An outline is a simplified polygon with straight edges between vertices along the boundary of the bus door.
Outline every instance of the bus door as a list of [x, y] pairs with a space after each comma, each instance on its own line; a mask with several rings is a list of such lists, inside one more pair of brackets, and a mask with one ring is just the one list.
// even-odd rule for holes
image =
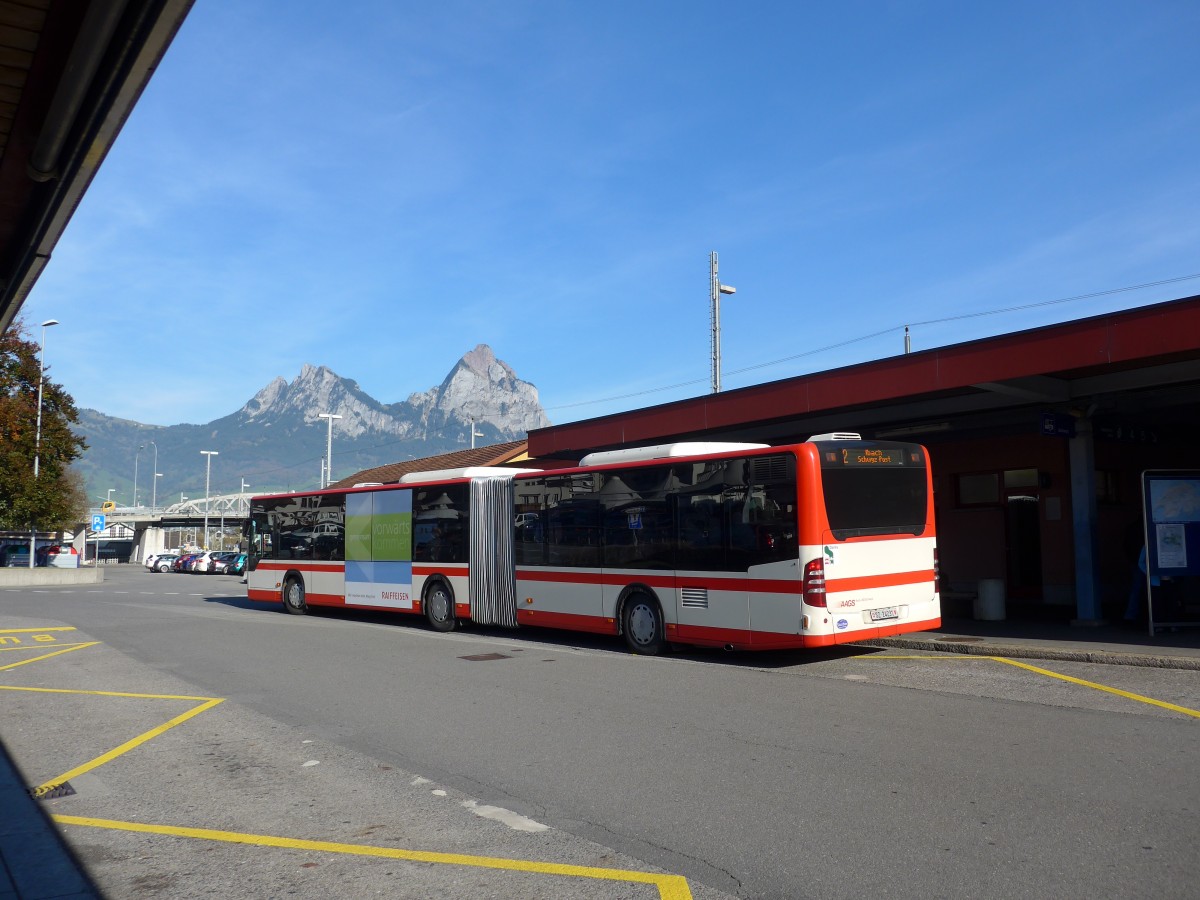
[[726, 483], [732, 461], [709, 461], [683, 464], [676, 468], [680, 486], [674, 498], [678, 540], [676, 548], [676, 612], [680, 639], [728, 642], [749, 629], [749, 605], [745, 570], [734, 571], [737, 561], [731, 562], [734, 533], [730, 517], [731, 497], [738, 492], [744, 495], [744, 487]]
[[750, 626], [758, 641], [764, 634], [796, 635], [800, 630], [802, 578], [798, 557], [798, 499], [794, 456], [789, 454], [749, 458], [736, 483], [726, 486], [726, 501], [730, 528], [729, 567], [745, 574], [748, 594]]
[[515, 487], [515, 558], [517, 569], [518, 620], [526, 624], [538, 624], [595, 631], [600, 629], [602, 610], [600, 504], [593, 495], [591, 473], [519, 479]]

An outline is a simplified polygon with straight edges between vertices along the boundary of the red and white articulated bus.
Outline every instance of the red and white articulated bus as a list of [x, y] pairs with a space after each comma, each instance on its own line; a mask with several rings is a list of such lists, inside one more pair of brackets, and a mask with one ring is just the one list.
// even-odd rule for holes
[[465, 622], [506, 626], [539, 626], [622, 636], [634, 653], [654, 654], [670, 643], [746, 650], [815, 647], [936, 628], [941, 616], [931, 475], [927, 451], [917, 444], [861, 440], [857, 434], [834, 433], [793, 445], [684, 443], [593, 453], [573, 468], [549, 470], [476, 468], [407, 474], [398, 483], [254, 497], [247, 529], [250, 552], [247, 593], [252, 601], [279, 602], [292, 614], [317, 606], [422, 613], [432, 628], [446, 632]]

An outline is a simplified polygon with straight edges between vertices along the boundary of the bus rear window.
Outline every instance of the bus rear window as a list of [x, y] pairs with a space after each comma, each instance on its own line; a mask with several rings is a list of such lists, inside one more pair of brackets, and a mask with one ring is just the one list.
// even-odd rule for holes
[[921, 534], [925, 531], [928, 499], [926, 470], [924, 454], [919, 446], [882, 442], [820, 442], [823, 492], [827, 516], [834, 537], [839, 540], [866, 535], [897, 534]]

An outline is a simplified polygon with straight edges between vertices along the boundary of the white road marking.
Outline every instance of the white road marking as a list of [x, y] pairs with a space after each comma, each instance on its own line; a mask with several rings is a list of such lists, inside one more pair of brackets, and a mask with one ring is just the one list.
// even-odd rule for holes
[[480, 817], [496, 821], [506, 825], [514, 830], [535, 833], [549, 830], [548, 826], [503, 808], [486, 805], [480, 805], [474, 800], [462, 801], [462, 806], [468, 809]]

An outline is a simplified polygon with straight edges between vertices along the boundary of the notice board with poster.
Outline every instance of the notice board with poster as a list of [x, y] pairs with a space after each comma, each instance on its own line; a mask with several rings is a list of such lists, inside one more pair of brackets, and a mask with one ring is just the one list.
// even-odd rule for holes
[[1142, 475], [1143, 507], [1146, 542], [1146, 572], [1150, 632], [1157, 626], [1200, 625], [1200, 470], [1147, 470]]

